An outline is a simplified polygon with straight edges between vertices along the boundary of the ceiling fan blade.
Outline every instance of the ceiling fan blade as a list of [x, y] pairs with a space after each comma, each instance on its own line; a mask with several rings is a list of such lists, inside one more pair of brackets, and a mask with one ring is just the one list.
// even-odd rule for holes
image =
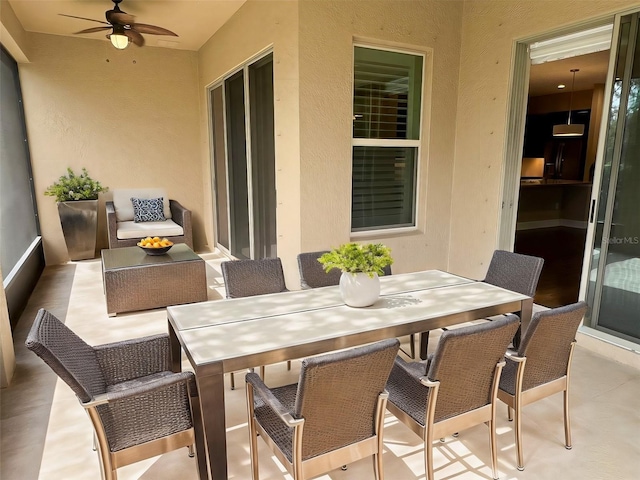
[[109, 23], [99, 20], [92, 19], [84, 17], [81, 17], [63, 14], [58, 14], [58, 15], [67, 17], [91, 21], [101, 23], [107, 25], [109, 25]]
[[144, 45], [145, 41], [142, 35], [139, 33], [133, 30], [129, 29], [125, 29], [124, 34], [136, 45], [141, 47]]
[[135, 16], [126, 13], [110, 10], [106, 12], [106, 18], [109, 23], [113, 24], [126, 25], [132, 25], [135, 21]]
[[178, 37], [176, 33], [164, 28], [147, 24], [135, 23], [131, 24], [131, 28], [139, 33], [161, 35], [168, 35]]
[[79, 31], [78, 32], [74, 32], [74, 34], [80, 34], [93, 33], [111, 29], [113, 27], [109, 26], [105, 26], [103, 27], [95, 27]]

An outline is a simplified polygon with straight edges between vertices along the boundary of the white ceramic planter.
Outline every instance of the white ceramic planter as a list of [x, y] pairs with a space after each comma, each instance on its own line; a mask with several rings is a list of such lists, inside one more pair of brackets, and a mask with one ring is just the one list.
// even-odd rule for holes
[[371, 277], [364, 273], [351, 273], [343, 272], [340, 279], [340, 291], [345, 304], [352, 307], [364, 307], [372, 305], [376, 302], [380, 294], [380, 286], [379, 279], [377, 274]]

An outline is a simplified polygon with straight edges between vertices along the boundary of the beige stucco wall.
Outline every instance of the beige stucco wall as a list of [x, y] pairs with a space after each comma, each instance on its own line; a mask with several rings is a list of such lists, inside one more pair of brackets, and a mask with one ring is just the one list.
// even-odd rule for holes
[[356, 240], [383, 242], [391, 247], [394, 260], [393, 271], [398, 273], [429, 268], [446, 268], [448, 254], [451, 192], [454, 152], [454, 139], [462, 14], [462, 3], [454, 1], [338, 1], [302, 0], [300, 4], [300, 150], [302, 251], [325, 249], [350, 240], [353, 77], [353, 41], [410, 49], [427, 55], [424, 93], [418, 191], [418, 229], [414, 232], [394, 236], [382, 233]]
[[502, 194], [502, 177], [510, 76], [513, 44], [516, 40], [544, 33], [640, 5], [639, 1], [611, 0], [592, 1], [570, 0], [520, 0], [498, 1], [467, 0], [464, 5], [460, 62], [460, 73], [455, 148], [455, 166], [453, 184], [449, 270], [469, 277], [482, 278], [497, 242]]
[[[133, 46], [120, 52], [104, 41], [39, 34], [29, 34], [30, 63], [19, 65], [37, 202], [47, 265], [65, 263], [68, 259], [54, 197], [43, 196], [44, 190], [70, 167], [79, 172], [85, 166], [92, 177], [110, 188], [165, 187], [170, 198], [176, 199], [193, 212], [194, 240], [196, 251], [204, 247], [202, 172], [199, 147], [200, 135], [196, 53], [151, 47], [137, 48]], [[107, 247], [104, 202], [109, 193], [100, 198], [98, 249]]]
[[298, 126], [299, 112], [298, 83], [298, 4], [294, 1], [258, 1], [250, 0], [198, 51], [201, 147], [200, 154], [205, 205], [205, 222], [209, 243], [215, 246], [214, 231], [214, 216], [211, 181], [211, 158], [209, 148], [208, 99], [208, 87], [239, 66], [259, 53], [272, 47], [274, 63], [275, 139], [278, 254], [282, 259], [287, 283], [293, 289], [298, 284], [296, 256], [300, 248], [300, 139]]

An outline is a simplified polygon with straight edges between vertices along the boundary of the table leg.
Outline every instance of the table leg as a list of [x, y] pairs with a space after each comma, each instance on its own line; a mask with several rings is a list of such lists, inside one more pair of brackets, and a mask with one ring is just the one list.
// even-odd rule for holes
[[421, 332], [420, 335], [420, 346], [419, 353], [420, 359], [425, 360], [427, 359], [428, 353], [427, 354], [428, 347], [429, 335], [429, 331], [425, 331], [427, 332]]
[[533, 298], [529, 298], [522, 301], [521, 306], [522, 308], [520, 317], [521, 319], [521, 326], [520, 328], [522, 337], [525, 334], [532, 317]]
[[[224, 377], [221, 365], [219, 371], [213, 374], [201, 375], [196, 371], [196, 380], [198, 388], [207, 457], [211, 480], [227, 480], [227, 460], [224, 385]], [[208, 365], [209, 369], [213, 365]]]
[[182, 370], [181, 365], [181, 358], [182, 352], [180, 343], [177, 337], [173, 327], [170, 321], [168, 323], [168, 329], [170, 344], [171, 368], [173, 372], [179, 372]]

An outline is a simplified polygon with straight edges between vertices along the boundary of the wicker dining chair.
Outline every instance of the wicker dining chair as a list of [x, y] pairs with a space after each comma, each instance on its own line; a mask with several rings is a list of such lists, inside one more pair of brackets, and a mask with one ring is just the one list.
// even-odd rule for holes
[[[26, 340], [26, 346], [40, 357], [72, 389], [90, 417], [94, 430], [95, 445], [98, 451], [103, 479], [116, 480], [118, 468], [183, 447], [188, 447], [189, 455], [193, 457], [194, 433], [194, 417], [200, 419], [195, 378], [192, 372], [175, 373], [171, 371], [169, 335], [157, 335], [96, 346], [88, 345], [48, 311], [40, 308]], [[198, 445], [198, 467], [201, 479], [207, 476], [204, 450]]]
[[[266, 259], [247, 259], [222, 262], [221, 267], [227, 298], [240, 298], [288, 291], [287, 290], [280, 258], [268, 258]], [[235, 380], [234, 373], [230, 372], [231, 390], [235, 390]], [[265, 367], [261, 366], [261, 375], [264, 379]], [[286, 365], [290, 370], [291, 364], [289, 360]]]
[[[542, 269], [544, 262], [543, 258], [537, 257], [501, 250], [496, 250], [494, 252], [485, 277], [482, 282], [497, 286], [506, 289], [531, 297], [534, 296]], [[428, 343], [429, 332], [423, 332], [421, 335], [421, 358], [425, 359]], [[513, 339], [514, 345], [518, 345], [521, 335], [519, 328]], [[521, 312], [514, 312], [519, 318]]]
[[257, 440], [258, 434], [262, 438], [295, 480], [301, 480], [314, 477], [368, 456], [374, 455], [374, 471], [376, 480], [383, 480], [383, 427], [387, 395], [384, 388], [399, 348], [399, 340], [389, 339], [372, 344], [303, 360], [298, 383], [276, 388], [268, 388], [257, 374], [251, 373], [246, 375], [252, 479], [258, 480], [259, 476]]
[[325, 272], [324, 267], [318, 260], [320, 256], [330, 251], [326, 250], [325, 251], [307, 252], [298, 254], [297, 258], [302, 289], [309, 289], [330, 286], [338, 285], [340, 280], [341, 272], [339, 269], [333, 269], [329, 272]]
[[569, 404], [570, 371], [577, 330], [587, 310], [587, 305], [584, 301], [573, 304], [535, 313], [517, 351], [508, 351], [497, 397], [508, 406], [509, 421], [513, 419], [513, 411], [515, 411], [515, 436], [518, 470], [524, 470], [521, 421], [522, 415], [522, 407], [559, 392], [563, 392], [564, 400], [564, 414], [565, 448], [572, 449], [570, 427]]
[[424, 440], [426, 480], [434, 480], [432, 441], [482, 423], [487, 423], [489, 429], [493, 478], [498, 479], [496, 436], [495, 428], [496, 398], [501, 371], [505, 363], [504, 354], [519, 324], [518, 317], [511, 314], [495, 321], [477, 324], [443, 332], [435, 351], [429, 358], [426, 364], [419, 362], [406, 363], [401, 358], [397, 358], [387, 384], [389, 396], [387, 409]]
[[[298, 254], [297, 258], [302, 289], [310, 289], [322, 287], [339, 285], [340, 279], [342, 272], [338, 269], [333, 269], [326, 273], [323, 265], [318, 262], [319, 257], [330, 251], [324, 249], [324, 251], [308, 252]], [[385, 277], [392, 274], [390, 265], [383, 268]]]

